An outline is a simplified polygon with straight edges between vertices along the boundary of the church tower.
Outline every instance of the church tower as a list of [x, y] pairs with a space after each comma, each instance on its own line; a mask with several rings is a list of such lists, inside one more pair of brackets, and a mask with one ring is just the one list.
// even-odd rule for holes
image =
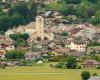
[[36, 19], [36, 25], [37, 37], [41, 38], [43, 41], [44, 37], [44, 17], [40, 16], [37, 16]]

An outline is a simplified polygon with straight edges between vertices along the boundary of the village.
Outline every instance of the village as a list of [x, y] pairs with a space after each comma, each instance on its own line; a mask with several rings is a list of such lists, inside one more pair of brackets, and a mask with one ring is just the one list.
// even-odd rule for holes
[[[94, 27], [96, 26], [92, 24], [87, 22], [83, 23], [75, 23], [69, 24], [71, 23], [70, 20], [65, 19], [63, 15], [59, 12], [55, 10], [48, 10], [48, 11], [37, 14], [35, 21], [33, 21], [28, 24], [24, 25], [20, 25], [17, 27], [12, 28], [7, 30], [4, 34], [0, 34], [0, 65], [2, 68], [9, 67], [22, 66], [26, 66], [28, 65], [27, 62], [25, 63], [23, 62], [27, 61], [31, 62], [30, 66], [31, 65], [35, 62], [37, 64], [50, 63], [49, 66], [55, 68], [53, 67], [60, 68], [65, 68], [65, 65], [67, 64], [63, 64], [67, 59], [68, 57], [72, 56], [76, 59], [77, 65], [76, 67], [71, 66], [70, 69], [75, 69], [73, 68], [80, 69], [100, 69], [100, 27]], [[72, 20], [76, 20], [76, 16], [74, 15], [68, 15], [67, 18], [71, 18]], [[55, 0], [45, 0], [44, 3], [47, 4], [48, 4], [54, 1]], [[20, 2], [27, 2], [30, 0], [18, 0]], [[12, 3], [16, 3], [17, 1], [17, 0], [13, 0], [12, 2], [9, 0], [8, 1]], [[4, 12], [9, 10], [9, 8], [4, 8], [3, 10]], [[19, 58], [17, 52], [17, 51], [20, 53], [24, 53], [24, 55], [19, 55]], [[99, 79], [94, 79], [90, 78], [89, 80], [99, 80], [100, 78], [99, 76]], [[58, 64], [51, 64], [51, 62], [55, 62]], [[14, 51], [16, 56], [15, 56], [12, 54], [9, 53], [14, 53]], [[4, 4], [6, 0], [2, 0], [2, 1]], [[39, 0], [35, 1], [38, 2], [38, 1]], [[62, 64], [59, 63], [63, 62], [62, 63]]]

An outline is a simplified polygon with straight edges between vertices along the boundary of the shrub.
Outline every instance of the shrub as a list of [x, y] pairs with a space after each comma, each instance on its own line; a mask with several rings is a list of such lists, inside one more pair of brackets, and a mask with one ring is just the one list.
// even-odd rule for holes
[[66, 67], [69, 69], [75, 69], [77, 66], [77, 62], [75, 57], [71, 56], [70, 55], [67, 59], [67, 62]]
[[90, 78], [90, 72], [86, 71], [83, 71], [81, 74], [82, 78], [82, 80], [86, 80]]
[[81, 66], [77, 66], [77, 69], [81, 69]]
[[97, 73], [94, 73], [93, 76], [97, 76]]
[[60, 61], [62, 62], [60, 62], [54, 66], [57, 68], [65, 68], [65, 66], [64, 62]]
[[99, 66], [95, 69], [100, 69], [100, 66]]

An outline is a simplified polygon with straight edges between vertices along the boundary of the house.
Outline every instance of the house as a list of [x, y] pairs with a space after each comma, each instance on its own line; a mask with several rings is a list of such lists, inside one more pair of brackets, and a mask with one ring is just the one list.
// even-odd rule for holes
[[81, 52], [73, 50], [74, 51], [71, 50], [68, 54], [68, 55], [72, 55], [78, 57], [79, 57], [84, 54], [86, 53], [82, 52]]
[[69, 33], [71, 35], [75, 35], [76, 34], [81, 30], [83, 29], [81, 28], [74, 28], [70, 30]]
[[51, 3], [55, 1], [58, 1], [56, 0], [44, 0], [45, 3]]
[[34, 52], [25, 54], [25, 59], [34, 59], [42, 57], [41, 56], [41, 51], [38, 51]]
[[69, 19], [76, 20], [77, 17], [74, 15], [68, 15], [67, 18]]
[[88, 39], [92, 40], [92, 37], [96, 36], [94, 35], [96, 32], [96, 30], [94, 26], [90, 24], [77, 24], [76, 24], [74, 29], [73, 27], [73, 29], [69, 31], [71, 35], [76, 37], [80, 36], [84, 36], [90, 38]]
[[2, 3], [13, 3], [17, 2], [17, 0], [1, 0]]
[[11, 45], [7, 45], [6, 47], [6, 51], [10, 51], [15, 49], [14, 45], [13, 44]]
[[69, 48], [65, 48], [59, 47], [61, 48], [55, 48], [52, 52], [56, 54], [57, 55], [63, 55], [64, 53], [64, 55], [69, 53], [70, 51], [70, 49]]
[[5, 58], [5, 54], [6, 54], [5, 50], [1, 50], [0, 48], [0, 59], [1, 59]]
[[5, 36], [9, 36], [8, 37], [12, 34], [14, 34], [14, 32], [11, 28], [11, 30], [9, 30], [5, 32]]
[[95, 68], [100, 66], [100, 62], [99, 62], [95, 60], [87, 60], [85, 61], [81, 64], [82, 68]]
[[92, 37], [92, 41], [99, 43], [100, 43], [100, 31], [99, 33], [95, 32], [97, 33], [93, 34], [95, 36]]
[[99, 55], [100, 51], [100, 46], [92, 46], [87, 49], [88, 53], [95, 52], [93, 53], [98, 53]]
[[14, 41], [9, 37], [4, 35], [0, 35], [0, 49], [8, 51], [13, 50], [14, 50]]
[[2, 3], [5, 3], [7, 1], [5, 0], [1, 0]]
[[70, 48], [72, 52], [74, 49], [75, 51], [84, 52], [86, 51], [86, 47], [87, 45], [85, 41], [78, 40], [74, 40], [72, 41], [68, 41], [68, 44], [67, 42], [66, 47]]
[[54, 11], [47, 11], [44, 15], [45, 18], [52, 18], [52, 20], [58, 19], [62, 19], [63, 16], [62, 15], [60, 12], [56, 11], [52, 10]]

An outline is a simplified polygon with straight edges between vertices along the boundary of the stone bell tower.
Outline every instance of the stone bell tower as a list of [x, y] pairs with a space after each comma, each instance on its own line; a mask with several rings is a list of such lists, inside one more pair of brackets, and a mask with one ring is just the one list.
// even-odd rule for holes
[[36, 19], [36, 27], [37, 37], [40, 37], [43, 41], [44, 37], [44, 17], [40, 16], [37, 16]]

